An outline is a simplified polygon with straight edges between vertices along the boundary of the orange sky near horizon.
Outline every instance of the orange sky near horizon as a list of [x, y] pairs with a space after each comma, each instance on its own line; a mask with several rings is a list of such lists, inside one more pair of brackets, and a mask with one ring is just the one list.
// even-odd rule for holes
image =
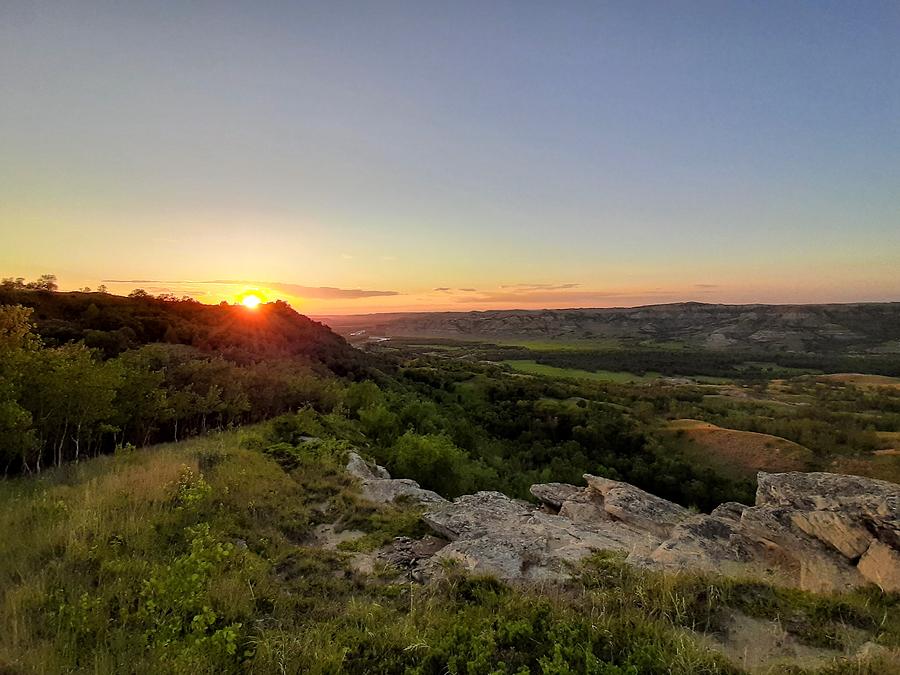
[[215, 304], [254, 289], [312, 315], [407, 311], [630, 306], [685, 301], [732, 303], [798, 303], [900, 301], [900, 13], [897, 3], [651, 3], [278, 3], [157, 3], [138, 1], [126, 3], [0, 3], [0, 278], [56, 273], [63, 290], [103, 284], [122, 295], [137, 287]]
[[126, 280], [60, 277], [60, 290], [76, 290], [87, 286], [95, 290], [102, 282], [111, 294], [126, 295], [137, 287], [155, 295], [169, 293], [178, 297], [189, 296], [204, 304], [241, 303], [247, 295], [256, 295], [264, 302], [284, 300], [301, 313], [316, 316], [324, 316], [413, 311], [458, 311], [504, 309], [538, 309], [635, 306], [690, 301], [733, 304], [799, 304], [828, 302], [895, 301], [900, 295], [880, 294], [877, 289], [836, 293], [829, 287], [823, 288], [794, 286], [788, 290], [780, 284], [750, 289], [716, 284], [696, 284], [679, 288], [615, 287], [598, 290], [574, 283], [503, 284], [479, 288], [436, 287], [409, 291], [374, 291], [328, 287], [309, 287], [293, 284], [225, 280], [202, 282], [141, 279]]

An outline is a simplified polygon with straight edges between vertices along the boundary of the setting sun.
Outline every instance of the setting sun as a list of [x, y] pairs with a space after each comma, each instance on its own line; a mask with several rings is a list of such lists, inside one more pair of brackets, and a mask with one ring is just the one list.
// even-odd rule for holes
[[255, 309], [262, 303], [262, 299], [258, 296], [254, 294], [249, 294], [244, 296], [241, 300], [241, 304], [246, 307], [250, 309]]

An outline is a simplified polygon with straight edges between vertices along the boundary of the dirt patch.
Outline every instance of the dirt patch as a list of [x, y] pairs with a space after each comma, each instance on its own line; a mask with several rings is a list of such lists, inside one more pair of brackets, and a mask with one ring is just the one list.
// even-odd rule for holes
[[348, 530], [336, 531], [334, 523], [317, 525], [311, 536], [311, 544], [327, 550], [336, 550], [341, 543], [355, 541], [366, 534], [358, 530]]
[[812, 647], [799, 643], [796, 638], [786, 631], [779, 622], [754, 618], [739, 612], [734, 612], [725, 620], [722, 632], [714, 637], [706, 637], [710, 646], [723, 654], [738, 666], [752, 673], [762, 673], [779, 672], [784, 668], [820, 669], [834, 663], [845, 656], [842, 652], [828, 649]]

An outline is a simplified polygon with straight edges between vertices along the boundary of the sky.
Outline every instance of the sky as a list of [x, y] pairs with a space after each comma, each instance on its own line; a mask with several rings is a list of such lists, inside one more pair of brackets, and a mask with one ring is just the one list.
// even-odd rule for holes
[[318, 315], [410, 310], [620, 306], [680, 301], [793, 302], [900, 301], [900, 2], [551, 1], [260, 1], [126, 2], [1, 0], [0, 5], [0, 277], [56, 273], [63, 289], [104, 284], [115, 293], [139, 287], [216, 302], [254, 290], [266, 299], [284, 298], [299, 310]]

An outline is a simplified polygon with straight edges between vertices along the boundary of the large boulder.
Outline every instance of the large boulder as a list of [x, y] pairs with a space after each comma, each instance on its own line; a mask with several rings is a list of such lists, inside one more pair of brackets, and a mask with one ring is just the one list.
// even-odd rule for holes
[[603, 510], [615, 519], [645, 531], [651, 532], [660, 537], [667, 537], [678, 523], [686, 519], [692, 514], [683, 507], [639, 489], [629, 484], [588, 474], [584, 476], [589, 488], [602, 502]]
[[863, 577], [886, 591], [895, 591], [900, 590], [900, 553], [877, 540], [872, 542], [867, 550], [862, 556], [858, 564], [857, 568]]
[[376, 464], [366, 462], [361, 456], [354, 452], [349, 452], [346, 469], [349, 473], [360, 481], [363, 496], [370, 501], [378, 503], [393, 503], [399, 501], [421, 504], [430, 504], [445, 503], [447, 500], [431, 490], [421, 488], [416, 481], [409, 479], [392, 479], [386, 469]]
[[510, 498], [498, 492], [478, 492], [432, 508], [424, 516], [424, 521], [438, 534], [450, 540], [450, 544], [439, 551], [433, 564], [445, 560], [455, 561], [469, 571], [491, 573], [502, 578], [538, 580], [564, 578], [570, 574], [571, 566], [596, 551], [613, 550], [634, 556], [635, 560], [645, 560], [660, 543], [659, 537], [619, 522], [603, 519], [591, 524], [576, 522], [562, 515], [550, 514], [526, 502]]

